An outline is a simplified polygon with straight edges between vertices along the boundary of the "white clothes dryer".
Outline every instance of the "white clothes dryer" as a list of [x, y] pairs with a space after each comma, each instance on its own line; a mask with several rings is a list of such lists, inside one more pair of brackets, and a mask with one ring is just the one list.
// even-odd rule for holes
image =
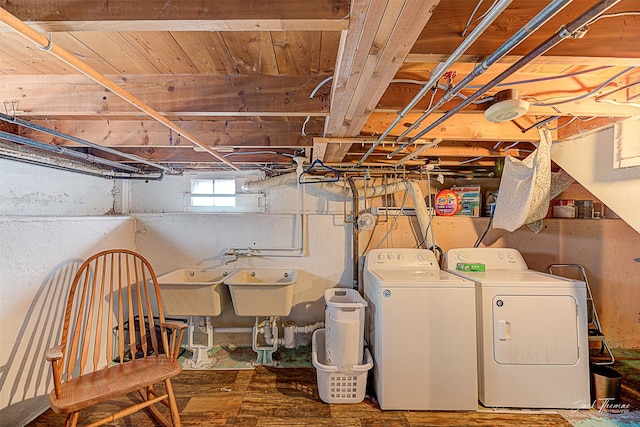
[[486, 407], [547, 408], [590, 408], [589, 350], [587, 328], [586, 287], [584, 282], [564, 278], [528, 269], [525, 261], [517, 250], [506, 248], [449, 249], [446, 254], [446, 267], [448, 271], [475, 282], [476, 286], [478, 338], [478, 368], [479, 400]]
[[368, 304], [365, 313], [365, 335], [374, 359], [373, 382], [380, 408], [386, 410], [478, 410], [477, 379], [475, 305], [475, 294], [474, 283], [441, 270], [433, 253], [423, 249], [381, 249], [370, 251], [366, 258], [363, 278], [365, 298]]

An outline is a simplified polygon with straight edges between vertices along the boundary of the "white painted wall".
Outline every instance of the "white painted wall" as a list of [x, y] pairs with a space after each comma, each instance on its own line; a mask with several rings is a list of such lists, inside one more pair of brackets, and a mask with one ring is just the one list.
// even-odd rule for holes
[[113, 199], [111, 192], [114, 186], [114, 181], [102, 178], [94, 177], [2, 159], [0, 159], [0, 216], [20, 215], [37, 216], [69, 216], [102, 215], [110, 213], [113, 208]]
[[[565, 170], [577, 181], [621, 217], [636, 231], [640, 233], [640, 166], [616, 168], [617, 164], [616, 160], [619, 155], [616, 151], [614, 143], [614, 127], [606, 129], [583, 137], [567, 141], [554, 143], [552, 147], [552, 160]], [[640, 145], [640, 136], [634, 135], [635, 140], [625, 140], [625, 143]], [[621, 122], [618, 126], [624, 126], [626, 122]]]
[[[50, 365], [44, 360], [44, 351], [57, 343], [68, 286], [75, 271], [83, 260], [97, 251], [115, 247], [134, 248], [134, 219], [129, 217], [103, 216], [99, 217], [89, 216], [103, 213], [111, 209], [112, 202], [111, 191], [114, 183], [103, 179], [0, 160], [0, 322], [2, 329], [0, 344], [0, 426], [18, 426], [24, 424], [49, 407], [48, 394], [52, 387]], [[84, 216], [64, 216], [60, 215], [88, 215]]]
[[[155, 215], [137, 214], [136, 219], [136, 249], [146, 256], [159, 274], [176, 268], [196, 266], [216, 267], [223, 266], [226, 259], [221, 256], [228, 247], [292, 248], [295, 229], [294, 215], [280, 214], [267, 215], [263, 214], [167, 214]], [[288, 319], [295, 320], [297, 324], [302, 325], [322, 320], [324, 315], [324, 290], [338, 285], [351, 286], [350, 242], [347, 236], [351, 227], [343, 223], [341, 215], [308, 215], [306, 219], [305, 254], [299, 257], [264, 257], [260, 256], [242, 257], [226, 267], [233, 268], [249, 267], [258, 268], [294, 268], [300, 271], [294, 295], [294, 306]], [[214, 322], [214, 326], [241, 326], [253, 323], [254, 319], [237, 318], [231, 306]]]
[[[294, 243], [297, 200], [296, 184], [267, 189], [263, 214], [184, 214], [188, 177], [168, 177], [159, 182], [133, 181], [114, 187], [122, 192], [113, 199], [111, 181], [0, 160], [0, 319], [4, 327], [0, 349], [0, 426], [21, 425], [47, 407], [49, 368], [41, 355], [57, 334], [61, 304], [59, 288], [67, 282], [75, 262], [101, 249], [118, 246], [137, 250], [149, 258], [158, 274], [180, 267], [200, 265], [215, 266], [225, 262], [221, 255], [227, 247], [291, 247]], [[351, 286], [351, 225], [344, 222], [344, 210], [351, 211], [350, 199], [345, 203], [341, 195], [327, 195], [313, 185], [306, 185], [304, 198], [305, 230], [305, 255], [300, 257], [264, 257], [242, 258], [229, 266], [276, 267], [297, 268], [302, 271], [294, 297], [294, 308], [290, 318], [300, 324], [322, 320], [324, 313], [323, 290], [338, 285]], [[639, 264], [630, 258], [622, 267], [614, 261], [604, 269], [591, 263], [620, 251], [617, 244], [603, 246], [602, 241], [611, 233], [622, 235], [628, 230], [611, 221], [582, 223], [554, 219], [548, 233], [535, 235], [523, 229], [506, 235], [499, 242], [490, 231], [485, 242], [522, 249], [529, 262], [539, 269], [552, 262], [581, 262], [601, 280], [615, 284], [619, 296], [606, 303], [610, 288], [595, 288], [599, 299], [604, 297], [602, 318], [613, 342], [622, 345], [638, 342], [613, 324], [621, 319], [613, 316], [613, 303], [620, 300], [632, 301], [638, 290], [630, 280]], [[486, 219], [452, 218], [437, 220], [434, 226], [440, 245], [446, 248], [472, 245], [484, 228]], [[412, 247], [416, 245], [416, 219], [405, 217], [393, 227], [383, 246]], [[247, 326], [254, 320], [236, 317], [230, 306], [219, 318], [214, 319], [214, 326]], [[94, 216], [109, 211], [114, 204], [132, 212], [132, 217]], [[375, 227], [374, 245], [393, 224], [392, 219]], [[361, 232], [361, 250], [371, 233]], [[623, 312], [629, 318], [633, 308], [629, 305]], [[625, 245], [635, 246], [637, 235]], [[570, 248], [574, 243], [580, 245], [581, 252]], [[403, 200], [400, 193], [395, 201]]]

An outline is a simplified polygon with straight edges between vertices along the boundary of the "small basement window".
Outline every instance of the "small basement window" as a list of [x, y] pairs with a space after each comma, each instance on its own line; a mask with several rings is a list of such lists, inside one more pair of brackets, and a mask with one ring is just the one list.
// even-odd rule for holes
[[187, 199], [187, 211], [192, 212], [257, 212], [261, 211], [261, 194], [244, 194], [237, 191], [246, 180], [260, 179], [258, 176], [240, 176], [233, 177], [225, 176], [215, 176], [211, 177], [207, 176], [191, 177], [189, 181], [190, 186]]
[[212, 207], [235, 207], [236, 203], [236, 198], [235, 179], [191, 179], [191, 206], [203, 207], [207, 206]]

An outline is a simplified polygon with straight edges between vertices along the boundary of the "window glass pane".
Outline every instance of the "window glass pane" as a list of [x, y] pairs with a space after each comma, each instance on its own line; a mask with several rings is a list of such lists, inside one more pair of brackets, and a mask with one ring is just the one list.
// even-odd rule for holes
[[[214, 179], [214, 189], [213, 194], [235, 194], [235, 179]], [[229, 205], [224, 205], [227, 206]]]
[[236, 203], [236, 197], [216, 197], [212, 198], [213, 202], [213, 206], [224, 207], [235, 207]]
[[214, 184], [213, 180], [209, 179], [205, 180], [197, 179], [191, 179], [192, 186], [191, 191], [194, 194], [213, 194]]
[[210, 197], [204, 197], [192, 196], [191, 199], [191, 206], [214, 206], [214, 198]]

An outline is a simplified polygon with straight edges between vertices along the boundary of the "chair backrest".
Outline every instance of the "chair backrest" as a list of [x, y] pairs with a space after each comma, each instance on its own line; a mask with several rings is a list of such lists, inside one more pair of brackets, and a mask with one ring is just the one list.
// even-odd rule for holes
[[156, 276], [149, 262], [141, 255], [129, 250], [118, 249], [100, 252], [92, 256], [84, 262], [76, 274], [71, 286], [67, 303], [63, 327], [61, 344], [64, 355], [60, 372], [64, 381], [120, 363], [120, 364], [143, 357], [153, 357], [164, 352], [168, 347], [167, 332], [159, 325], [165, 321]]

